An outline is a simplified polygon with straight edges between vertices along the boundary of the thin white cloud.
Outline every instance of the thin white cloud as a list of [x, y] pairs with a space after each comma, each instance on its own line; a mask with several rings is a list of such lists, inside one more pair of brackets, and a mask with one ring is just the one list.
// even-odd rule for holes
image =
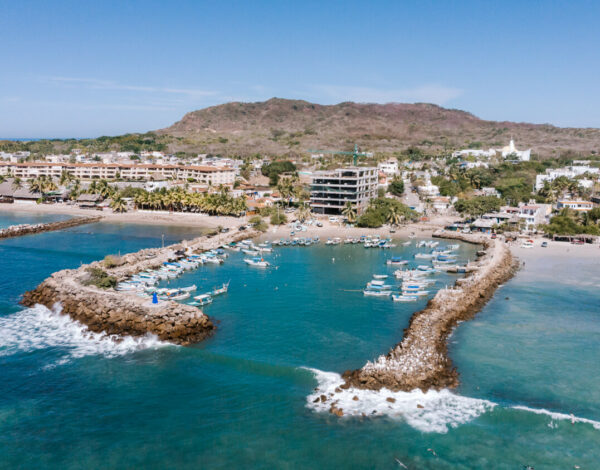
[[185, 95], [189, 97], [196, 97], [216, 96], [218, 92], [210, 90], [179, 88], [161, 87], [138, 85], [132, 85], [119, 83], [115, 81], [90, 78], [64, 77], [47, 77], [45, 80], [50, 83], [69, 85], [78, 85], [92, 89], [117, 90], [139, 92], [163, 94], [174, 94]]
[[334, 101], [372, 102], [377, 103], [404, 102], [414, 103], [415, 102], [426, 102], [442, 105], [462, 95], [463, 91], [459, 89], [435, 84], [428, 84], [412, 88], [402, 89], [381, 89], [369, 87], [326, 85], [313, 85], [312, 90]]

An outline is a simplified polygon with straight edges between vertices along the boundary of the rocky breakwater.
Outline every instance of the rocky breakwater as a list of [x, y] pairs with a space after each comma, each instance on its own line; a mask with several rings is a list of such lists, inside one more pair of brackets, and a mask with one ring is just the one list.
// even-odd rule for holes
[[77, 226], [82, 225], [99, 222], [102, 218], [101, 216], [91, 216], [89, 217], [75, 217], [67, 220], [55, 222], [38, 224], [24, 224], [11, 226], [0, 230], [0, 239], [16, 237], [43, 232], [60, 230]]
[[198, 308], [173, 301], [162, 301], [157, 304], [131, 293], [116, 291], [110, 288], [103, 289], [89, 283], [91, 274], [95, 269], [118, 281], [144, 270], [156, 268], [173, 258], [174, 252], [183, 249], [190, 251], [199, 251], [212, 248], [224, 243], [254, 235], [247, 232], [245, 234], [237, 233], [226, 236], [205, 236], [160, 249], [145, 249], [119, 257], [112, 257], [73, 269], [59, 271], [44, 281], [35, 289], [24, 294], [22, 303], [27, 306], [40, 304], [52, 309], [57, 302], [61, 305], [63, 313], [84, 324], [92, 331], [119, 335], [142, 336], [149, 333], [154, 334], [161, 340], [183, 345], [199, 342], [214, 333], [215, 327], [211, 319]]
[[424, 309], [412, 315], [408, 328], [404, 329], [404, 339], [391, 349], [389, 353], [369, 362], [361, 369], [345, 372], [343, 376], [346, 382], [342, 387], [347, 388], [352, 387], [375, 390], [385, 388], [395, 391], [410, 391], [418, 388], [424, 391], [431, 389], [453, 388], [459, 384], [458, 373], [448, 356], [447, 341], [457, 323], [472, 318], [493, 294], [498, 286], [508, 280], [515, 272], [516, 266], [509, 249], [503, 241], [491, 239], [485, 236], [442, 231], [434, 233], [435, 237], [456, 239], [484, 246], [485, 252], [477, 261], [477, 269], [463, 278], [453, 287], [440, 290]]

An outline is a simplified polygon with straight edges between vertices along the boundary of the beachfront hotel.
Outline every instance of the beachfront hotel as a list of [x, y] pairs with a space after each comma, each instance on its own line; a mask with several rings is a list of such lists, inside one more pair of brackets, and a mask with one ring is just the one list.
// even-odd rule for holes
[[192, 179], [199, 183], [215, 186], [221, 185], [232, 185], [235, 180], [235, 170], [228, 167], [202, 166], [162, 165], [151, 164], [91, 163], [68, 163], [26, 162], [18, 163], [8, 162], [0, 162], [0, 175], [10, 175], [23, 179], [36, 178], [40, 176], [55, 178], [60, 178], [63, 172], [66, 172], [75, 178], [83, 180], [91, 180], [100, 179], [111, 180], [119, 178], [127, 180], [134, 180], [145, 181], [161, 179], [186, 180]]
[[359, 214], [366, 208], [370, 200], [377, 197], [378, 181], [378, 172], [376, 167], [350, 167], [326, 171], [315, 172], [312, 176], [310, 205], [313, 212], [320, 214], [340, 214], [347, 202], [351, 202]]

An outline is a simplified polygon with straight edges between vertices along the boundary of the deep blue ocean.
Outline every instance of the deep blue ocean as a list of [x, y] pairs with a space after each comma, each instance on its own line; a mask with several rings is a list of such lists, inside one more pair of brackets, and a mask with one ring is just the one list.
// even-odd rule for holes
[[[161, 244], [199, 235], [199, 229], [103, 223], [0, 241], [0, 468], [219, 468], [369, 468], [401, 468], [399, 461], [411, 469], [520, 469], [529, 464], [537, 469], [600, 469], [600, 304], [598, 263], [593, 259], [566, 266], [564, 260], [531, 262], [503, 287], [474, 320], [461, 324], [451, 339], [450, 353], [461, 375], [462, 385], [455, 391], [398, 393], [394, 405], [384, 401], [391, 393], [363, 394], [342, 419], [314, 407], [311, 394], [334, 386], [345, 369], [360, 367], [399, 341], [412, 313], [426, 304], [395, 304], [391, 300], [364, 297], [360, 290], [374, 273], [392, 272], [383, 263], [392, 253], [412, 258], [415, 248], [401, 246], [389, 252], [353, 246], [282, 247], [267, 257], [275, 267], [264, 271], [245, 266], [242, 254], [232, 253], [223, 266], [205, 266], [171, 282], [171, 286], [197, 284], [199, 293], [231, 280], [230, 291], [203, 310], [219, 324], [215, 336], [191, 348], [168, 345], [151, 338], [121, 340], [87, 332], [85, 328], [56, 312], [40, 307], [25, 309], [17, 303], [21, 295], [58, 269], [75, 267], [112, 253], [123, 253]], [[473, 259], [475, 247], [465, 245], [458, 251], [462, 260]], [[453, 276], [440, 274], [436, 288], [455, 282]], [[6, 224], [6, 214], [0, 214], [0, 226], [15, 223], [14, 218]]]

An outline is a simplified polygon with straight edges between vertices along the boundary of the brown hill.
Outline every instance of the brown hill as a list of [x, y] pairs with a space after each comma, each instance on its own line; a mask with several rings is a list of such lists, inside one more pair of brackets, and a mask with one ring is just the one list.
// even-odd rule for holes
[[191, 149], [217, 154], [246, 155], [261, 153], [276, 155], [301, 155], [308, 149], [325, 149], [348, 150], [356, 143], [362, 150], [380, 153], [393, 153], [414, 145], [433, 152], [480, 145], [484, 148], [505, 146], [513, 135], [518, 148], [533, 148], [533, 154], [549, 156], [570, 151], [583, 155], [600, 151], [600, 129], [561, 128], [546, 124], [485, 121], [467, 112], [424, 103], [410, 104], [399, 103], [379, 104], [365, 104], [346, 102], [335, 105], [319, 105], [304, 101], [273, 98], [267, 101], [254, 103], [232, 102], [191, 112], [170, 127], [156, 132], [179, 137], [177, 147], [182, 150]]

